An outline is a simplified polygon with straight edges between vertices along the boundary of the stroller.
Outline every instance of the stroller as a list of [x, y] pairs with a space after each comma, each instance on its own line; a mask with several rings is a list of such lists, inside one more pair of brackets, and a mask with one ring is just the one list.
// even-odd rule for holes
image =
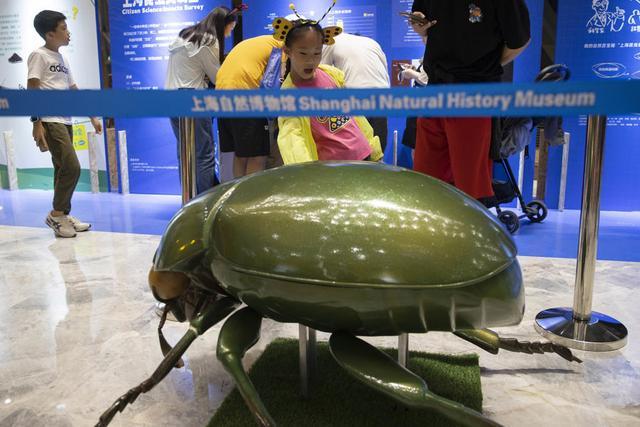
[[[533, 129], [537, 127], [545, 128], [545, 136], [551, 145], [562, 145], [564, 141], [564, 132], [562, 128], [562, 119], [558, 117], [508, 117], [506, 118], [494, 118], [493, 123], [493, 136], [491, 150], [491, 157], [497, 167], [502, 167], [506, 176], [506, 181], [493, 179], [492, 185], [496, 199], [491, 207], [495, 207], [499, 219], [513, 235], [520, 227], [520, 219], [527, 217], [532, 223], [538, 223], [544, 221], [548, 214], [548, 208], [542, 200], [536, 200], [526, 203], [518, 185], [512, 169], [508, 161], [509, 157], [524, 150], [528, 158], [528, 147]], [[570, 77], [570, 71], [566, 65], [555, 64], [545, 68], [537, 75], [535, 82], [560, 82], [567, 81]], [[509, 210], [500, 209], [500, 205], [512, 202], [517, 196], [522, 210], [521, 215]]]

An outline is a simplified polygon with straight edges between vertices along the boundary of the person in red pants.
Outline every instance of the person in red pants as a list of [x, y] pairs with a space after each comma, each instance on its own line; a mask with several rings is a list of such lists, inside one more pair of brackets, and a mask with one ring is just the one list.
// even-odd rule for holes
[[[423, 66], [429, 78], [429, 84], [445, 84], [499, 82], [503, 73], [503, 66], [514, 60], [530, 43], [530, 31], [529, 14], [524, 0], [479, 0], [467, 1], [415, 0], [412, 7], [412, 14], [417, 19], [409, 19], [413, 29], [420, 35], [427, 38]], [[495, 197], [492, 188], [492, 163], [489, 156], [492, 135], [491, 118], [487, 117], [471, 118], [419, 118], [417, 124], [417, 136], [414, 160], [414, 170], [433, 176], [451, 184], [487, 205], [491, 205]]]

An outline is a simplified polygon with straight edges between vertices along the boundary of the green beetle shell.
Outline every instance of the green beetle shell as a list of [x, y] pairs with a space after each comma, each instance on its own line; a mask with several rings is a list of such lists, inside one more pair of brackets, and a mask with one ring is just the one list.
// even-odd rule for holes
[[397, 333], [463, 329], [516, 324], [521, 320], [524, 304], [522, 280], [513, 240], [491, 213], [476, 201], [441, 181], [408, 170], [371, 162], [314, 162], [284, 167], [252, 175], [218, 187], [189, 203], [174, 217], [163, 238], [155, 260], [155, 269], [191, 272], [204, 263], [225, 290], [265, 316], [284, 322], [298, 322], [324, 331], [347, 330], [359, 335], [392, 335]]

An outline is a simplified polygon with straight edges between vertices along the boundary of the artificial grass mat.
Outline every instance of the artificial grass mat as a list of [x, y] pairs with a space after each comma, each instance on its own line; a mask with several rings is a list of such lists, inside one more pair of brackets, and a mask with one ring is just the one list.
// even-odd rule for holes
[[[293, 339], [276, 339], [266, 349], [250, 370], [250, 376], [267, 409], [279, 426], [399, 426], [453, 426], [453, 422], [428, 410], [418, 410], [406, 408], [390, 398], [369, 388], [347, 374], [335, 361], [329, 352], [327, 342], [319, 342], [317, 348], [317, 376], [310, 385], [310, 399], [303, 399], [300, 390], [298, 341]], [[408, 369], [424, 378], [430, 390], [439, 395], [461, 403], [477, 411], [482, 412], [482, 398], [478, 358], [476, 354], [457, 356], [410, 352]], [[235, 388], [224, 401], [210, 422], [209, 427], [254, 426], [258, 425], [238, 392]], [[397, 349], [382, 349], [396, 360]]]

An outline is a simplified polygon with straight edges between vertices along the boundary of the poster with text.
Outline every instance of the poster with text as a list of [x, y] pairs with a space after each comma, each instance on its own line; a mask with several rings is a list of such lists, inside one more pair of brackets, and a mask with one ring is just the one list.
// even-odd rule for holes
[[[116, 0], [109, 3], [112, 58], [113, 87], [118, 89], [141, 90], [156, 90], [164, 88], [169, 53], [168, 47], [177, 36], [180, 30], [197, 22], [203, 18], [214, 8], [226, 2], [207, 0]], [[129, 171], [130, 191], [134, 193], [157, 194], [180, 194], [180, 188], [177, 143], [168, 118], [150, 118], [146, 119], [116, 119], [117, 130], [127, 132], [127, 152], [129, 159]]]
[[[636, 0], [562, 0], [559, 4], [556, 61], [570, 66], [573, 81], [596, 80], [603, 81], [640, 79], [640, 2]], [[637, 188], [640, 178], [640, 114], [621, 117], [610, 117], [607, 125], [601, 200], [602, 210], [640, 211], [640, 193]], [[565, 119], [565, 130], [571, 133], [570, 154], [566, 198], [566, 208], [580, 210], [587, 117], [570, 117]], [[548, 198], [552, 208], [558, 204], [559, 173], [549, 174], [548, 189]], [[561, 153], [557, 150], [551, 153], [549, 171], [560, 171]]]

